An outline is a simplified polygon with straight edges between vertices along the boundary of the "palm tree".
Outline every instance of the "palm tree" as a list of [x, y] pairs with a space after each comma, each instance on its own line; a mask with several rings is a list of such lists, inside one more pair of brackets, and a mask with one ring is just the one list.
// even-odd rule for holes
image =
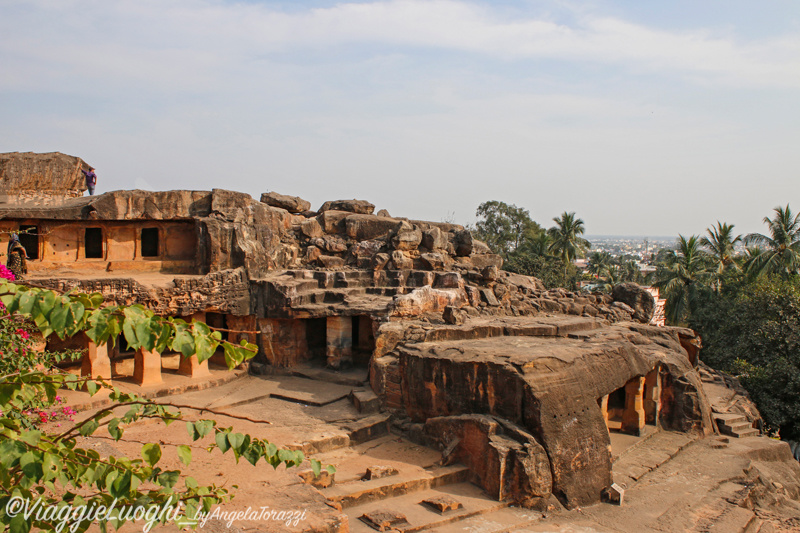
[[594, 252], [590, 255], [588, 263], [588, 272], [598, 277], [599, 277], [603, 270], [612, 264], [612, 257], [609, 252], [602, 251], [604, 252]]
[[748, 272], [756, 276], [763, 274], [779, 274], [785, 277], [798, 273], [800, 266], [800, 215], [793, 215], [788, 204], [785, 208], [779, 206], [774, 209], [775, 215], [772, 219], [765, 217], [764, 222], [768, 226], [770, 237], [757, 233], [748, 234], [744, 240], [745, 244], [754, 244], [758, 246], [764, 246], [764, 250], [750, 259]]
[[699, 284], [705, 283], [711, 277], [708, 268], [708, 255], [704, 253], [700, 246], [700, 241], [696, 235], [686, 238], [679, 234], [677, 251], [673, 250], [667, 255], [665, 264], [659, 265], [655, 274], [655, 281], [653, 285], [659, 289], [666, 299], [665, 312], [667, 318], [673, 325], [684, 324], [688, 319], [692, 297]]
[[557, 225], [548, 230], [553, 240], [550, 246], [550, 250], [562, 259], [564, 263], [565, 273], [565, 280], [567, 273], [567, 266], [577, 257], [583, 257], [590, 244], [587, 240], [580, 237], [584, 232], [584, 223], [582, 219], [576, 218], [574, 212], [569, 213], [565, 212], [560, 216], [552, 219]]
[[740, 235], [733, 237], [733, 231], [734, 225], [717, 221], [716, 227], [713, 226], [707, 229], [708, 237], [703, 237], [700, 241], [701, 246], [705, 247], [712, 257], [713, 257], [717, 267], [717, 273], [721, 274], [729, 268], [739, 268], [734, 260], [735, 252], [735, 245], [743, 239]]
[[530, 254], [538, 256], [548, 256], [553, 239], [547, 231], [542, 230], [534, 237], [526, 240], [521, 247], [523, 254]]

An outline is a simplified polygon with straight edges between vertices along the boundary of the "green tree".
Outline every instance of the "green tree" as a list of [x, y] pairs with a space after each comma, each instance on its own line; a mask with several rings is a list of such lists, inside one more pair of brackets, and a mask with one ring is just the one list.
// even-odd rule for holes
[[564, 264], [560, 258], [547, 255], [521, 254], [513, 254], [504, 266], [504, 270], [538, 278], [547, 289], [552, 288], [563, 287], [572, 290], [576, 290], [581, 277], [580, 273], [574, 265], [570, 264], [564, 268]]
[[[7, 504], [13, 497], [34, 502], [40, 498], [42, 506], [67, 506], [93, 508], [110, 505], [116, 499], [118, 508], [133, 504], [149, 511], [166, 504], [182, 502], [189, 518], [200, 509], [208, 511], [213, 504], [228, 500], [231, 496], [225, 487], [201, 484], [177, 470], [165, 470], [158, 465], [163, 451], [158, 443], [146, 443], [141, 448], [141, 458], [111, 457], [103, 458], [94, 450], [80, 447], [76, 438], [89, 436], [103, 426], [114, 440], [122, 440], [126, 426], [144, 418], [154, 418], [168, 424], [185, 419], [175, 405], [160, 404], [110, 388], [111, 404], [58, 434], [36, 428], [23, 415], [33, 407], [52, 406], [60, 387], [74, 389], [85, 386], [92, 395], [107, 383], [52, 370], [46, 373], [34, 369], [35, 359], [24, 355], [31, 349], [29, 337], [20, 334], [12, 340], [17, 349], [16, 353], [5, 353], [3, 358], [18, 357], [20, 361], [5, 367], [0, 376], [0, 523], [13, 532], [26, 532], [32, 529], [52, 531], [62, 522], [60, 515], [9, 515]], [[230, 367], [234, 366], [255, 355], [256, 346], [244, 341], [238, 345], [221, 340], [221, 335], [201, 322], [160, 317], [140, 306], [103, 305], [103, 295], [72, 292], [65, 294], [15, 284], [2, 280], [0, 284], [0, 298], [6, 310], [0, 317], [0, 335], [8, 335], [10, 330], [16, 331], [21, 318], [32, 321], [44, 336], [54, 334], [62, 338], [82, 332], [99, 345], [112, 341], [122, 332], [131, 348], [163, 350], [170, 348], [185, 356], [196, 355], [200, 361], [207, 360], [221, 344]], [[254, 465], [262, 461], [274, 467], [300, 465], [304, 460], [303, 452], [280, 449], [266, 440], [254, 438], [217, 425], [214, 420], [186, 421], [189, 440], [194, 441], [214, 437], [208, 448], [231, 453], [237, 461], [242, 457]], [[85, 531], [91, 524], [86, 518], [76, 517], [66, 522], [75, 524], [77, 531]], [[185, 465], [192, 460], [191, 448], [182, 444], [177, 451]], [[117, 528], [126, 521], [123, 516], [109, 522]], [[312, 460], [312, 468], [319, 473], [321, 464]], [[108, 524], [104, 521], [99, 525], [104, 532]], [[154, 522], [167, 520], [163, 515]]]
[[784, 278], [774, 275], [761, 277], [754, 284], [741, 281], [725, 286], [720, 293], [708, 293], [697, 305], [690, 324], [703, 338], [703, 358], [710, 366], [735, 374], [754, 400], [763, 418], [768, 431], [779, 431], [782, 438], [800, 441], [800, 277]]
[[575, 212], [565, 212], [559, 217], [552, 218], [556, 225], [548, 230], [553, 240], [551, 244], [551, 251], [559, 257], [564, 263], [565, 279], [567, 275], [567, 265], [571, 264], [573, 260], [579, 257], [583, 257], [590, 244], [587, 240], [580, 237], [585, 231], [583, 220], [575, 217]]
[[717, 273], [722, 274], [725, 270], [738, 267], [735, 261], [735, 245], [743, 239], [738, 235], [734, 236], [733, 231], [734, 225], [717, 221], [716, 226], [712, 226], [706, 230], [708, 235], [700, 240], [701, 246], [705, 247], [715, 262]]
[[665, 314], [668, 321], [674, 325], [684, 325], [689, 317], [692, 303], [697, 290], [711, 279], [708, 256], [700, 247], [700, 242], [697, 236], [686, 238], [679, 234], [677, 250], [671, 250], [665, 254], [665, 261], [658, 265], [654, 277], [655, 281], [653, 285], [659, 289], [666, 301], [665, 308]]
[[480, 218], [475, 225], [474, 232], [477, 238], [487, 243], [494, 252], [502, 255], [507, 259], [509, 255], [519, 249], [526, 240], [532, 239], [542, 231], [539, 225], [531, 219], [528, 210], [498, 201], [488, 201], [481, 204], [476, 211], [476, 216]]
[[774, 209], [775, 215], [771, 220], [768, 216], [763, 219], [769, 230], [769, 236], [758, 233], [748, 234], [744, 239], [745, 244], [750, 245], [764, 246], [763, 252], [752, 256], [748, 263], [748, 273], [757, 276], [764, 274], [776, 274], [786, 277], [797, 274], [800, 267], [800, 215], [793, 215], [788, 204], [785, 208], [779, 206]]
[[610, 253], [604, 251], [602, 252], [594, 252], [589, 256], [588, 263], [588, 272], [593, 275], [600, 276], [607, 268], [613, 264], [613, 259]]

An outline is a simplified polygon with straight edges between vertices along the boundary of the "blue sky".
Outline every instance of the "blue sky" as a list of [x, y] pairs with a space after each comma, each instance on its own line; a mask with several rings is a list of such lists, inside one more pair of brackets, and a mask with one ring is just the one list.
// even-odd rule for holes
[[315, 208], [327, 199], [363, 198], [399, 216], [470, 223], [481, 201], [500, 200], [524, 207], [543, 225], [565, 210], [577, 212], [591, 234], [697, 234], [718, 220], [734, 223], [741, 232], [763, 231], [761, 219], [780, 203], [800, 210], [800, 3], [793, 1], [497, 1], [228, 2], [212, 0], [25, 0], [4, 0], [0, 20], [0, 151], [58, 151], [80, 156], [98, 169], [98, 192], [122, 188], [189, 189], [229, 188], [258, 196], [268, 190], [305, 197]]

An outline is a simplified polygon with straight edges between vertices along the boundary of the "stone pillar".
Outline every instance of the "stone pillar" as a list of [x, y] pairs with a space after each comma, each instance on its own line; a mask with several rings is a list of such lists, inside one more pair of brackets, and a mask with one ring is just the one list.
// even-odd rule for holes
[[208, 367], [208, 360], [203, 361], [202, 363], [198, 361], [197, 355], [192, 355], [188, 357], [184, 357], [181, 353], [180, 365], [179, 363], [178, 374], [190, 377], [191, 378], [198, 378], [210, 376], [211, 374]]
[[347, 365], [352, 363], [352, 349], [353, 345], [352, 332], [352, 317], [344, 316], [333, 316], [327, 318], [326, 349], [327, 361], [327, 365], [332, 368], [337, 369], [341, 368], [343, 364]]
[[110, 356], [108, 354], [108, 344], [98, 345], [88, 339], [87, 346], [87, 351], [82, 360], [81, 376], [85, 377], [98, 378], [110, 381], [112, 377]]
[[645, 377], [635, 377], [628, 382], [625, 387], [626, 397], [624, 410], [622, 420], [622, 431], [637, 436], [641, 434], [641, 430], [645, 424], [645, 414], [643, 406], [643, 398]]
[[159, 352], [147, 350], [141, 348], [136, 350], [134, 361], [134, 381], [141, 386], [147, 386], [156, 385], [162, 383], [161, 368], [161, 356]]
[[645, 385], [643, 402], [646, 424], [658, 425], [658, 415], [660, 408], [660, 394], [661, 396], [659, 373], [659, 368], [656, 368], [645, 376]]

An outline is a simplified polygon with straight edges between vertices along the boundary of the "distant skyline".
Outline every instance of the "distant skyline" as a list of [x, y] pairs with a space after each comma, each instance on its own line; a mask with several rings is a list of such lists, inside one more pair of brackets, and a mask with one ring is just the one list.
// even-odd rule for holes
[[0, 151], [62, 152], [81, 157], [98, 169], [98, 192], [119, 189], [233, 189], [255, 196], [271, 190], [308, 199], [314, 209], [329, 199], [364, 198], [398, 216], [472, 224], [478, 204], [494, 199], [524, 207], [545, 228], [563, 211], [575, 211], [592, 235], [698, 235], [717, 220], [735, 224], [736, 233], [766, 232], [762, 219], [780, 204], [800, 212], [800, 2], [725, 0], [654, 2], [619, 0], [458, 1], [454, 0], [331, 1], [187, 0], [5, 0], [0, 21]]

